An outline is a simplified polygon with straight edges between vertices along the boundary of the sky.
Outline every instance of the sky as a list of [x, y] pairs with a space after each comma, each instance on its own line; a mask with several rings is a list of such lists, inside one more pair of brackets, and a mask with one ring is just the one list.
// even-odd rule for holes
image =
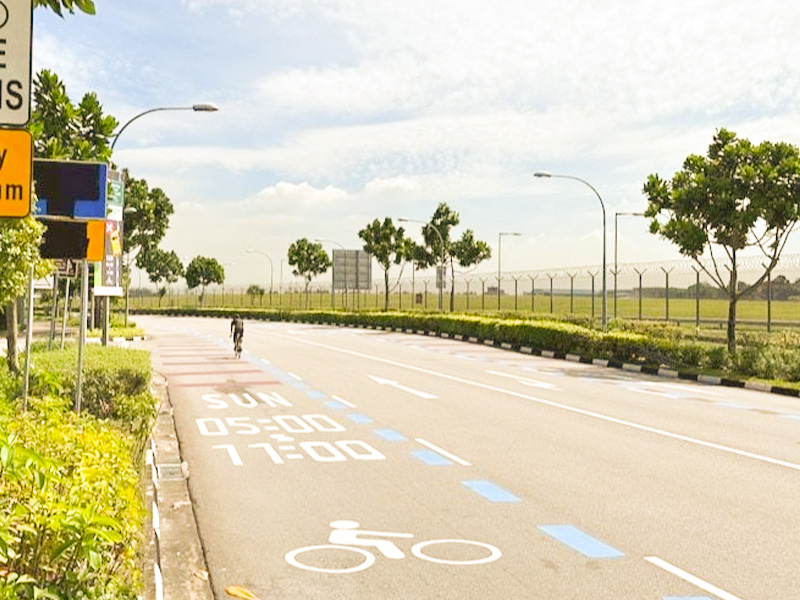
[[[592, 267], [601, 264], [604, 225], [600, 203], [590, 188], [576, 180], [533, 178], [537, 170], [578, 177], [595, 187], [605, 206], [608, 261], [613, 261], [616, 221], [619, 263], [662, 262], [681, 258], [674, 245], [649, 233], [645, 218], [615, 213], [642, 212], [647, 206], [641, 188], [651, 172], [670, 179], [689, 154], [703, 154], [721, 126], [755, 142], [766, 140], [800, 144], [800, 3], [777, 0], [604, 0], [134, 0], [95, 0], [97, 15], [67, 14], [63, 19], [41, 8], [34, 12], [33, 68], [56, 72], [74, 102], [94, 90], [106, 111], [121, 123], [150, 108], [213, 102], [219, 112], [163, 111], [140, 118], [121, 134], [112, 159], [134, 176], [164, 190], [176, 208], [161, 248], [175, 251], [186, 263], [195, 256], [212, 256], [225, 266], [227, 285], [265, 284], [272, 260], [274, 283], [290, 281], [287, 247], [298, 238], [321, 239], [325, 248], [361, 248], [358, 231], [377, 217], [429, 220], [439, 202], [446, 202], [462, 219], [454, 234], [470, 229], [493, 248], [493, 257], [479, 266], [476, 273], [497, 273], [497, 242], [501, 240], [502, 272]], [[405, 223], [409, 235], [420, 240], [419, 224]], [[785, 252], [800, 252], [800, 236], [795, 235]]]

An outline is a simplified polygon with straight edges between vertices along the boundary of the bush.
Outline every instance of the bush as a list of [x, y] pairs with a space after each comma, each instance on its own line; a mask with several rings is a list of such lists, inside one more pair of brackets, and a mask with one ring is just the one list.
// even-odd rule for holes
[[0, 598], [50, 598], [133, 599], [142, 590], [136, 552], [142, 545], [142, 531], [145, 513], [138, 491], [138, 472], [130, 459], [132, 438], [90, 416], [79, 416], [68, 410], [68, 403], [61, 399], [32, 399], [29, 412], [15, 418], [3, 417], [0, 422], [0, 444], [0, 561], [5, 566], [0, 581]]

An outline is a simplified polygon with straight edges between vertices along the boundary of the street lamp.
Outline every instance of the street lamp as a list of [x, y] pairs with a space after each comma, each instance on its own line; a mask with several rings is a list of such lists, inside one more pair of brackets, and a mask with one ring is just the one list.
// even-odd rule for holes
[[501, 278], [501, 244], [502, 236], [519, 236], [522, 234], [515, 232], [500, 232], [498, 235], [498, 273], [497, 280], [498, 278], [497, 291], [497, 306], [498, 310], [500, 309], [501, 293], [501, 284], [500, 286]]
[[[347, 308], [347, 296], [348, 292], [347, 285], [347, 258], [345, 253], [344, 258], [344, 296], [343, 307]], [[329, 243], [337, 245], [340, 249], [345, 250], [344, 246], [340, 243], [334, 240], [315, 238], [314, 242], [321, 243]], [[332, 308], [335, 308], [335, 295], [334, 278], [332, 273], [331, 296]], [[331, 252], [331, 261], [333, 264], [333, 252]]]
[[562, 178], [575, 180], [581, 182], [592, 190], [598, 198], [601, 206], [603, 219], [603, 241], [602, 264], [602, 326], [603, 330], [607, 330], [607, 294], [606, 271], [606, 213], [604, 204], [600, 195], [594, 187], [589, 183], [581, 178], [569, 175], [561, 175], [540, 171], [533, 174], [538, 178]]
[[110, 149], [112, 153], [121, 133], [132, 123], [141, 117], [154, 112], [165, 111], [190, 110], [197, 112], [215, 112], [219, 110], [219, 108], [216, 104], [208, 103], [199, 103], [191, 106], [179, 107], [159, 107], [150, 109], [142, 112], [136, 115], [125, 123], [115, 135]]
[[635, 212], [615, 212], [614, 237], [614, 270], [613, 274], [614, 278], [614, 318], [617, 319], [617, 281], [618, 269], [617, 258], [618, 240], [617, 236], [618, 226], [618, 216], [645, 216], [645, 213]]
[[270, 287], [269, 291], [270, 297], [270, 306], [272, 305], [273, 283], [273, 264], [270, 256], [263, 252], [253, 249], [247, 249], [246, 252], [249, 253], [254, 253], [259, 254], [267, 258], [269, 262], [270, 268]]
[[432, 229], [436, 233], [440, 240], [441, 246], [441, 257], [439, 295], [439, 310], [443, 310], [443, 298], [445, 258], [445, 247], [443, 237], [437, 227], [431, 224], [421, 220], [402, 218], [398, 218], [398, 222], [409, 222], [421, 224]]

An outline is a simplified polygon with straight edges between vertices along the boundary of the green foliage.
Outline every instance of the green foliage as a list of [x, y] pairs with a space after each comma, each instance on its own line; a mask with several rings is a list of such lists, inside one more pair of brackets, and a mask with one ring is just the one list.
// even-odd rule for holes
[[202, 305], [206, 286], [213, 283], [223, 284], [225, 276], [223, 267], [216, 259], [202, 256], [196, 256], [188, 265], [185, 272], [185, 278], [189, 288], [193, 289], [199, 286], [201, 287], [200, 302]]
[[169, 227], [169, 218], [174, 212], [174, 207], [169, 197], [159, 188], [150, 188], [145, 180], [132, 178], [126, 169], [122, 172], [125, 180], [125, 200], [126, 210], [123, 216], [123, 253], [130, 255], [137, 253], [136, 262], [138, 267], [147, 270], [147, 254], [157, 249], [158, 245], [164, 237]]
[[[384, 309], [388, 311], [389, 299], [389, 270], [392, 264], [399, 265], [404, 261], [413, 258], [413, 242], [404, 236], [404, 228], [395, 226], [391, 218], [386, 217], [382, 223], [378, 218], [360, 230], [358, 235], [364, 242], [363, 249], [374, 257], [384, 271], [385, 295]], [[397, 279], [402, 275], [402, 270]]]
[[451, 283], [450, 310], [454, 309], [455, 277], [454, 262], [465, 268], [474, 266], [491, 257], [491, 249], [487, 243], [476, 239], [472, 230], [466, 230], [458, 240], [451, 242], [450, 235], [451, 229], [460, 223], [460, 215], [445, 203], [439, 203], [429, 223], [423, 227], [423, 235], [425, 242], [425, 248], [416, 247], [412, 252], [415, 261], [424, 267], [431, 267], [441, 263], [450, 264]]
[[312, 279], [316, 276], [326, 272], [331, 265], [330, 259], [320, 243], [312, 243], [306, 238], [301, 238], [292, 243], [288, 249], [288, 264], [294, 268], [292, 272], [296, 276], [300, 276], [304, 278], [306, 282], [306, 291]]
[[[757, 145], [725, 129], [719, 129], [705, 157], [691, 154], [684, 162], [683, 167], [669, 182], [654, 174], [650, 174], [642, 190], [648, 199], [647, 217], [651, 218], [650, 230], [677, 245], [680, 252], [696, 261], [719, 289], [725, 292], [729, 301], [728, 347], [732, 353], [736, 347], [735, 326], [736, 302], [751, 289], [760, 285], [776, 265], [790, 234], [800, 218], [800, 152], [796, 146], [785, 143], [763, 142]], [[737, 254], [749, 247], [757, 247], [764, 256], [764, 270], [754, 283], [748, 286], [739, 286]], [[700, 259], [707, 253], [714, 267], [708, 269]], [[729, 278], [725, 279], [723, 265], [728, 267]], [[724, 257], [724, 262], [718, 262], [717, 256]], [[665, 222], [657, 219], [666, 214]]]
[[64, 16], [62, 9], [65, 9], [72, 13], [77, 9], [85, 13], [95, 15], [95, 8], [93, 0], [34, 0], [33, 4], [34, 8], [43, 7], [50, 9], [60, 16]]
[[114, 117], [103, 114], [103, 108], [94, 92], [86, 93], [76, 107], [68, 97], [65, 86], [55, 73], [43, 69], [37, 75], [33, 85], [33, 109], [29, 128], [33, 136], [35, 153], [38, 158], [109, 161], [111, 154], [109, 140], [118, 124]]
[[169, 285], [177, 282], [184, 274], [184, 269], [179, 257], [174, 251], [165, 251], [158, 248], [154, 248], [142, 252], [137, 259], [137, 263], [144, 267], [148, 274], [150, 281], [158, 286], [162, 281], [165, 284], [160, 288], [161, 296], [163, 296]]
[[43, 275], [50, 271], [51, 267], [50, 261], [43, 261], [39, 256], [39, 247], [44, 230], [44, 226], [32, 216], [24, 218], [0, 218], [0, 305], [5, 304], [11, 300], [25, 293], [29, 278], [30, 266], [34, 265], [37, 275]]
[[29, 412], [13, 420], [3, 419], [1, 430], [11, 432], [0, 436], [0, 560], [5, 565], [0, 580], [0, 598], [120, 598], [135, 598], [140, 587], [135, 551], [141, 546], [141, 530], [145, 513], [137, 489], [137, 472], [130, 460], [130, 450], [127, 438], [89, 417], [79, 418], [57, 402], [33, 400]]

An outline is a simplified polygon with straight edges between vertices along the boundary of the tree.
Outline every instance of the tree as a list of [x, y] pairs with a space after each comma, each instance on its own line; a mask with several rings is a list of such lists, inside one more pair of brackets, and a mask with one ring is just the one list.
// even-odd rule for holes
[[32, 266], [36, 277], [43, 276], [51, 270], [52, 266], [49, 261], [43, 261], [38, 253], [44, 226], [32, 216], [23, 218], [0, 218], [0, 306], [4, 306], [7, 334], [7, 347], [6, 360], [9, 370], [16, 373], [19, 369], [17, 350], [17, 298], [25, 293]]
[[[762, 283], [775, 267], [788, 239], [800, 216], [800, 154], [796, 146], [786, 143], [763, 142], [756, 145], [723, 128], [717, 131], [708, 149], [707, 156], [691, 155], [685, 159], [682, 170], [676, 173], [669, 182], [652, 173], [642, 189], [648, 200], [646, 216], [651, 218], [650, 231], [676, 244], [682, 254], [693, 259], [719, 289], [724, 291], [728, 300], [727, 344], [730, 354], [736, 351], [736, 312], [738, 299]], [[743, 251], [750, 247], [758, 249], [763, 257], [764, 270], [754, 283], [741, 287], [738, 279], [739, 261]], [[708, 264], [700, 259], [707, 254], [710, 260]], [[667, 217], [664, 222], [657, 220], [663, 213]]]
[[223, 267], [216, 259], [207, 257], [197, 256], [186, 266], [185, 277], [189, 288], [192, 289], [201, 286], [200, 301], [201, 307], [203, 304], [205, 288], [212, 283], [220, 284], [224, 283], [225, 276]]
[[164, 285], [158, 288], [159, 292], [159, 306], [163, 297], [166, 293], [170, 284], [176, 283], [184, 274], [184, 269], [178, 256], [174, 251], [166, 251], [156, 248], [148, 251], [140, 255], [141, 261], [151, 281], [158, 287], [163, 280]]
[[125, 202], [126, 210], [123, 216], [123, 251], [129, 258], [132, 253], [136, 258], [136, 266], [145, 269], [144, 263], [140, 261], [139, 256], [155, 250], [166, 234], [169, 227], [169, 218], [174, 212], [174, 207], [169, 197], [159, 188], [149, 189], [147, 182], [143, 179], [137, 179], [130, 177], [128, 171], [124, 169], [123, 174], [125, 181]]
[[34, 138], [34, 148], [36, 156], [42, 158], [108, 162], [112, 154], [108, 142], [118, 124], [114, 116], [104, 115], [102, 107], [94, 92], [86, 93], [76, 107], [68, 97], [65, 86], [55, 73], [43, 69], [37, 75], [33, 85], [33, 109], [29, 128]]
[[[363, 249], [374, 257], [384, 271], [385, 293], [384, 311], [389, 309], [389, 270], [392, 264], [399, 265], [405, 260], [411, 260], [412, 254], [413, 242], [404, 236], [404, 228], [396, 228], [391, 218], [386, 217], [382, 223], [378, 218], [359, 231], [358, 235], [364, 242]], [[397, 280], [402, 276], [402, 268]]]
[[295, 276], [302, 276], [305, 280], [305, 286], [306, 302], [308, 299], [308, 290], [311, 280], [316, 276], [326, 272], [331, 265], [330, 259], [320, 243], [312, 243], [306, 238], [301, 238], [290, 245], [288, 251], [288, 264], [294, 268], [292, 272]]
[[465, 231], [459, 240], [450, 241], [450, 233], [452, 228], [459, 224], [460, 216], [445, 203], [440, 203], [433, 215], [428, 225], [424, 226], [422, 231], [425, 242], [424, 248], [413, 251], [414, 260], [424, 267], [436, 266], [443, 260], [445, 264], [449, 262], [451, 279], [450, 310], [454, 309], [455, 274], [454, 263], [458, 262], [461, 267], [471, 267], [491, 257], [491, 249], [487, 243], [474, 238], [474, 232], [470, 229]]
[[264, 288], [256, 284], [252, 284], [246, 289], [246, 294], [251, 297], [251, 304], [254, 303], [255, 297], [258, 296], [260, 305], [263, 297], [266, 292]]
[[94, 1], [90, 0], [34, 0], [33, 4], [34, 8], [40, 7], [45, 7], [50, 9], [60, 16], [63, 16], [62, 8], [67, 9], [70, 13], [74, 13], [74, 9], [76, 8], [85, 13], [94, 15], [95, 13]]

